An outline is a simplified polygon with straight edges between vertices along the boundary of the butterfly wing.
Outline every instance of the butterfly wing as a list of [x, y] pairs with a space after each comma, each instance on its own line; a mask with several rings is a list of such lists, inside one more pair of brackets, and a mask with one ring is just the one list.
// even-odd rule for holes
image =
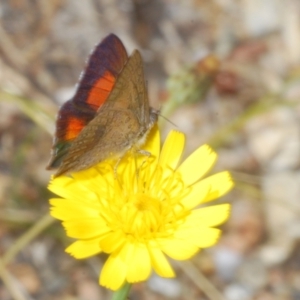
[[79, 83], [78, 88], [73, 98], [65, 103], [61, 108], [58, 114], [56, 122], [56, 129], [54, 141], [52, 149], [52, 156], [48, 165], [47, 169], [54, 169], [58, 167], [68, 152], [73, 142], [82, 130], [95, 116], [98, 110], [107, 99], [115, 83], [117, 77], [128, 60], [128, 55], [122, 43], [117, 36], [110, 34], [97, 46], [91, 55], [84, 73]]
[[66, 156], [56, 174], [56, 176], [69, 172], [82, 170], [108, 158], [121, 155], [134, 145], [145, 133], [148, 129], [149, 125], [149, 104], [144, 80], [142, 59], [140, 53], [136, 50], [129, 59], [119, 76], [114, 87], [107, 100], [99, 110], [94, 118], [80, 133], [71, 146]]

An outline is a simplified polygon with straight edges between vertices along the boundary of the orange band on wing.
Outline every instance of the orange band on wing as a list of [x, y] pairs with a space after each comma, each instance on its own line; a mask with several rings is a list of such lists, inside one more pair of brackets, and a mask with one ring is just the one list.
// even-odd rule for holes
[[73, 117], [72, 117], [68, 119], [68, 122], [67, 127], [65, 131], [65, 140], [71, 140], [76, 138], [82, 129], [85, 125], [85, 123], [81, 120], [77, 118]]
[[114, 85], [115, 81], [115, 77], [108, 71], [106, 71], [103, 76], [100, 77], [93, 86], [89, 93], [87, 101], [87, 103], [95, 107], [99, 108], [106, 100]]

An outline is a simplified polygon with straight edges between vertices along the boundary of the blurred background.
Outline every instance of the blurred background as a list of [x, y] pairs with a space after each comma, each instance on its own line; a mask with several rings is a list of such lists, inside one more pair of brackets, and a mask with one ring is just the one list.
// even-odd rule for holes
[[[83, 300], [110, 299], [111, 293], [98, 286], [98, 276], [105, 257], [95, 257], [89, 260], [77, 261], [63, 251], [69, 242], [60, 224], [48, 218], [50, 192], [47, 187], [51, 172], [45, 170], [50, 154], [55, 116], [61, 104], [72, 97], [80, 74], [92, 48], [109, 33], [114, 33], [120, 37], [129, 53], [136, 48], [141, 51], [144, 62], [150, 101], [153, 107], [162, 109], [162, 114], [175, 124], [187, 137], [186, 156], [202, 143], [208, 143], [220, 154], [216, 170], [231, 170], [237, 187], [220, 202], [231, 202], [233, 207], [230, 220], [223, 228], [223, 236], [215, 247], [202, 251], [189, 262], [173, 263], [178, 277], [169, 281], [153, 275], [148, 282], [134, 285], [129, 299], [274, 300], [300, 299], [300, 54], [300, 2], [296, 0], [160, 0], [88, 0], [82, 1], [60, 0], [0, 0], [0, 274], [0, 299]], [[175, 126], [161, 119], [161, 127], [164, 135]]]

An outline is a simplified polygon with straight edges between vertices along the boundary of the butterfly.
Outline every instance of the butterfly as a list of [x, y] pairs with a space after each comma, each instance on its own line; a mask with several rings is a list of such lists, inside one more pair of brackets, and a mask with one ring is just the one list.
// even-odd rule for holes
[[142, 57], [137, 49], [128, 57], [126, 50], [120, 39], [115, 34], [110, 34], [99, 44], [95, 48], [90, 57], [85, 70], [81, 78], [76, 92], [72, 99], [64, 103], [58, 113], [50, 161], [47, 167], [48, 170], [57, 169], [54, 177], [86, 169], [106, 159], [119, 157], [135, 146], [143, 143], [147, 134], [157, 121], [159, 112], [150, 106], [144, 77]]

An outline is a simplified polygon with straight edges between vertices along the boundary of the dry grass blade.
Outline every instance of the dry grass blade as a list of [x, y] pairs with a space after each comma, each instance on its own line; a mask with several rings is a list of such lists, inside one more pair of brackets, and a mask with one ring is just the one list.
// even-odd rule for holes
[[21, 111], [40, 127], [51, 135], [53, 135], [52, 134], [54, 130], [54, 121], [53, 116], [48, 113], [47, 111], [43, 110], [41, 106], [39, 106], [35, 103], [34, 102], [17, 95], [15, 95], [2, 91], [0, 91], [0, 101], [5, 102], [12, 102], [16, 104]]
[[177, 263], [176, 261], [176, 265], [180, 267], [180, 268], [202, 292], [211, 300], [226, 300], [224, 296], [222, 294], [195, 266], [192, 262], [188, 261], [183, 262], [185, 263]]
[[2, 261], [5, 265], [6, 264], [13, 260], [16, 255], [20, 251], [29, 243], [48, 227], [55, 221], [49, 214], [46, 214], [39, 220], [28, 230], [18, 239], [15, 242], [12, 247], [10, 247], [3, 257]]
[[16, 286], [16, 282], [15, 281], [8, 271], [6, 269], [3, 263], [4, 262], [0, 260], [0, 277], [8, 290], [9, 290], [11, 296], [13, 300], [28, 300], [28, 298], [22, 293], [20, 288]]

